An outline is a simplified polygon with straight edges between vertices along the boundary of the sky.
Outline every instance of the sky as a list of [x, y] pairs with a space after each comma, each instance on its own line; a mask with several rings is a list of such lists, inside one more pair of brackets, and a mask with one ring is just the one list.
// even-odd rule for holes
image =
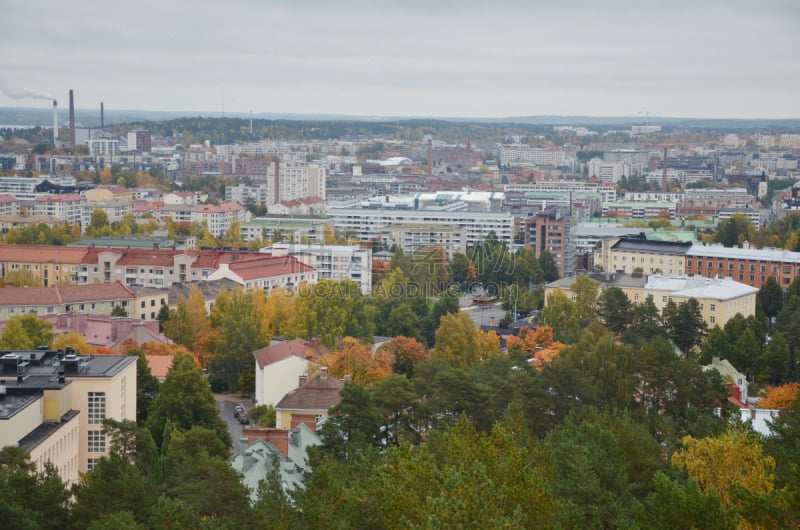
[[0, 0], [0, 107], [45, 107], [53, 97], [66, 110], [69, 88], [74, 90], [76, 108], [126, 109], [245, 113], [343, 114], [361, 116], [432, 117], [506, 117], [556, 115], [714, 118], [800, 118], [800, 0], [458, 0], [175, 0], [115, 2], [104, 0]]

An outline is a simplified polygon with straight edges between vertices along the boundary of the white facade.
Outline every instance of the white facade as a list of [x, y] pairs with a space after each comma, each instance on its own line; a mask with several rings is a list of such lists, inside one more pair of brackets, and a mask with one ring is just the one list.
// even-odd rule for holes
[[372, 290], [372, 251], [368, 248], [364, 248], [354, 245], [297, 244], [287, 244], [279, 243], [261, 250], [275, 256], [291, 256], [311, 267], [316, 269], [319, 280], [325, 279], [340, 280], [347, 279], [358, 283], [364, 295], [370, 295]]
[[566, 151], [529, 147], [531, 146], [520, 144], [513, 144], [511, 145], [502, 145], [499, 149], [499, 164], [503, 166], [520, 163], [530, 163], [540, 166], [554, 166], [563, 165], [566, 161]]
[[364, 242], [372, 241], [388, 227], [398, 225], [411, 224], [417, 226], [421, 224], [455, 226], [465, 229], [467, 246], [482, 242], [492, 233], [509, 248], [513, 248], [514, 238], [517, 234], [519, 226], [518, 218], [505, 213], [454, 211], [403, 210], [342, 208], [329, 210], [328, 215], [336, 231], [347, 237], [355, 237]]
[[596, 178], [603, 182], [614, 183], [618, 183], [622, 176], [631, 176], [632, 170], [630, 164], [619, 162], [610, 162], [599, 159], [591, 159], [588, 164], [588, 174], [590, 178]]

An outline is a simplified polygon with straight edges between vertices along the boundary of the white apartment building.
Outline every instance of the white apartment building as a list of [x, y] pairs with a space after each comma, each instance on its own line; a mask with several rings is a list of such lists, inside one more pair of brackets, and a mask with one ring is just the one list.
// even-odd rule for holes
[[66, 222], [70, 224], [82, 222], [83, 212], [83, 207], [86, 202], [86, 198], [80, 194], [70, 194], [39, 196], [34, 201], [34, 215], [41, 216], [48, 216], [56, 219], [60, 222]]
[[0, 194], [0, 215], [18, 215], [20, 212], [20, 201], [12, 195], [6, 194]]
[[82, 205], [81, 225], [84, 229], [89, 225], [92, 216], [95, 210], [100, 210], [106, 213], [109, 223], [121, 221], [126, 214], [133, 213], [133, 203], [129, 201], [121, 200], [110, 201], [88, 202]]
[[454, 211], [368, 209], [370, 208], [336, 208], [328, 210], [328, 216], [335, 230], [348, 238], [355, 237], [364, 242], [375, 240], [388, 227], [407, 225], [418, 226], [422, 224], [441, 226], [454, 226], [465, 229], [467, 246], [482, 242], [492, 233], [509, 248], [513, 248], [514, 238], [519, 231], [519, 218], [506, 213]]
[[242, 224], [250, 220], [251, 216], [250, 212], [241, 205], [233, 202], [226, 202], [219, 205], [210, 204], [193, 206], [179, 205], [166, 205], [154, 213], [162, 218], [169, 217], [175, 222], [185, 221], [191, 223], [207, 223], [210, 233], [216, 237], [223, 237], [233, 222], [237, 221]]
[[[265, 175], [253, 178], [253, 185], [267, 184], [267, 206], [283, 201], [313, 197], [319, 197], [325, 200], [326, 194], [327, 168], [317, 164], [305, 163], [277, 163], [269, 166]], [[277, 188], [275, 175], [276, 165], [278, 166]], [[250, 192], [257, 194], [261, 192]]]
[[396, 246], [402, 249], [405, 254], [410, 255], [430, 247], [436, 246], [444, 249], [449, 260], [456, 253], [467, 253], [467, 246], [466, 229], [455, 225], [401, 224], [403, 225], [389, 226], [381, 232], [381, 241], [391, 248]]
[[624, 176], [631, 176], [632, 172], [631, 165], [623, 162], [610, 162], [599, 159], [593, 159], [588, 162], [588, 176], [591, 178], [596, 178], [603, 182], [616, 184]]
[[575, 181], [541, 181], [543, 182], [522, 183], [508, 184], [504, 186], [504, 192], [538, 192], [567, 193], [571, 192], [580, 193], [595, 193], [599, 194], [604, 202], [617, 200], [616, 188], [613, 183], [607, 182], [595, 183], [597, 182]]
[[521, 163], [527, 163], [539, 166], [556, 166], [563, 165], [566, 161], [566, 152], [561, 150], [537, 148], [522, 144], [499, 145], [499, 165], [504, 166]]
[[372, 290], [372, 253], [371, 249], [353, 245], [297, 244], [290, 244], [278, 243], [260, 250], [276, 257], [290, 256], [317, 270], [318, 280], [326, 279], [339, 280], [347, 279], [358, 283], [364, 295], [370, 295]]
[[114, 156], [118, 155], [120, 151], [119, 146], [119, 141], [105, 138], [96, 138], [87, 140], [90, 153], [90, 155], [95, 157], [100, 156]]

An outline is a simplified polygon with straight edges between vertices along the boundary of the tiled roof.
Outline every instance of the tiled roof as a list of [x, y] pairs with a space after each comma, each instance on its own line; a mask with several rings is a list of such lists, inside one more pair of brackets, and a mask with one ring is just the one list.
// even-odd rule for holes
[[277, 343], [255, 351], [253, 354], [261, 369], [268, 365], [285, 359], [293, 356], [314, 361], [318, 359], [325, 349], [323, 346], [301, 339], [294, 339], [294, 340]]
[[145, 355], [148, 365], [153, 376], [160, 379], [165, 378], [172, 367], [174, 356], [170, 355]]
[[61, 263], [81, 263], [87, 252], [87, 248], [58, 246], [50, 245], [0, 245], [0, 261], [4, 262]]
[[50, 287], [7, 287], [0, 289], [0, 306], [14, 306], [53, 305], [65, 303], [75, 303], [97, 301], [127, 299], [135, 299], [134, 293], [118, 281], [113, 283], [100, 283], [84, 285], [66, 285]]
[[85, 197], [79, 194], [73, 193], [68, 194], [54, 195], [50, 195], [37, 197], [34, 201], [39, 203], [46, 202], [71, 202], [86, 201]]
[[290, 392], [279, 401], [275, 406], [276, 409], [292, 410], [303, 410], [314, 411], [327, 410], [336, 405], [341, 401], [341, 397], [339, 393], [343, 385], [339, 380], [328, 376], [318, 376], [304, 385]]
[[261, 278], [275, 277], [290, 274], [313, 272], [315, 269], [302, 263], [294, 258], [288, 257], [272, 257], [261, 260], [242, 261], [230, 263], [229, 268], [244, 280], [251, 280]]
[[6, 194], [0, 194], [0, 203], [4, 203], [19, 202], [17, 198], [12, 195]]

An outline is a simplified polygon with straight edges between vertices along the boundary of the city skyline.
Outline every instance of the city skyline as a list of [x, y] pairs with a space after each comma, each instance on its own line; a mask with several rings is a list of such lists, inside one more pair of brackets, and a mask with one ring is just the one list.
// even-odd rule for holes
[[157, 3], [145, 0], [121, 13], [96, 0], [82, 0], [42, 8], [22, 3], [6, 5], [6, 28], [0, 38], [0, 107], [38, 107], [37, 99], [56, 99], [66, 109], [68, 89], [75, 89], [77, 108], [93, 108], [105, 101], [106, 108], [243, 113], [343, 114], [361, 116], [502, 117], [556, 115], [716, 118], [800, 118], [800, 100], [794, 87], [800, 82], [800, 38], [794, 28], [800, 19], [800, 4], [783, 0], [758, 3], [701, 1], [660, 3], [617, 0], [600, 4], [579, 0], [554, 3], [507, 0], [489, 5], [477, 2], [412, 2], [390, 6], [359, 0], [335, 3], [277, 1], [267, 5], [249, 0]]

